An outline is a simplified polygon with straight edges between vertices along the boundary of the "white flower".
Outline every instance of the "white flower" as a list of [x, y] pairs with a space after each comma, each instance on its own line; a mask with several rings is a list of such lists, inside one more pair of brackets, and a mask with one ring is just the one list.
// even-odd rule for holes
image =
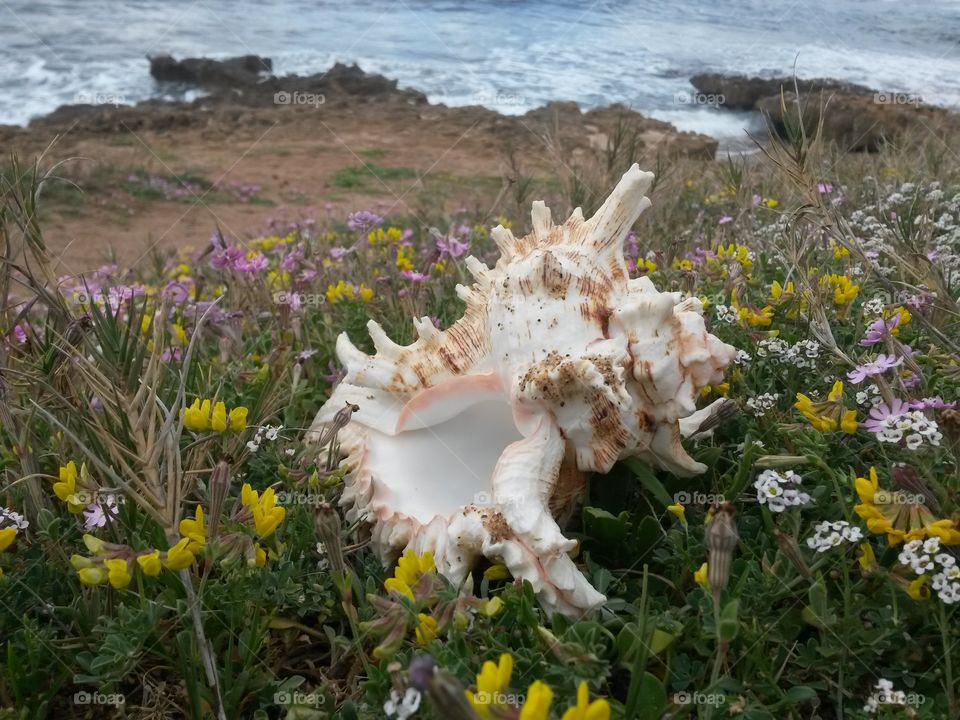
[[787, 507], [808, 505], [811, 501], [810, 495], [797, 489], [803, 479], [792, 470], [788, 470], [781, 474], [772, 469], [763, 471], [754, 483], [759, 503], [767, 506], [771, 512], [783, 512]]
[[818, 524], [815, 528], [815, 534], [807, 539], [807, 546], [819, 552], [824, 552], [845, 542], [855, 543], [862, 539], [862, 530], [858, 527], [852, 526], [846, 521], [833, 522], [825, 521]]
[[421, 701], [421, 695], [420, 691], [414, 688], [407, 688], [402, 698], [396, 689], [391, 690], [390, 698], [384, 705], [384, 711], [388, 718], [395, 716], [398, 720], [406, 720], [412, 716], [419, 708]]

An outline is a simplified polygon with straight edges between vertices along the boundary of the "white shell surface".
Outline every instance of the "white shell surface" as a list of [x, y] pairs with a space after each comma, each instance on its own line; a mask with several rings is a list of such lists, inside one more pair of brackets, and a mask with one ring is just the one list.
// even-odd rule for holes
[[467, 304], [465, 315], [449, 329], [439, 332], [426, 317], [415, 321], [419, 339], [410, 346], [395, 345], [374, 321], [367, 324], [378, 353], [366, 356], [341, 334], [336, 349], [347, 374], [317, 416], [307, 440], [315, 440], [347, 401], [360, 407], [339, 437], [350, 470], [342, 500], [352, 520], [363, 516], [373, 523], [373, 545], [387, 564], [406, 548], [433, 552], [440, 571], [459, 584], [480, 556], [505, 563], [513, 575], [530, 581], [546, 609], [574, 615], [591, 610], [604, 601], [568, 556], [576, 544], [564, 536], [553, 514], [577, 501], [584, 471], [607, 473], [618, 459], [635, 456], [683, 476], [705, 470], [682, 449], [681, 436], [694, 432], [712, 408], [695, 411], [700, 388], [720, 381], [736, 350], [706, 332], [699, 299], [658, 292], [648, 277], [629, 279], [621, 246], [630, 227], [650, 202], [644, 195], [654, 177], [633, 166], [594, 217], [586, 221], [578, 210], [562, 225], [554, 225], [544, 203], [533, 203], [531, 234], [519, 239], [500, 225], [491, 232], [502, 256], [493, 269], [470, 257], [467, 264], [476, 282], [457, 291]]

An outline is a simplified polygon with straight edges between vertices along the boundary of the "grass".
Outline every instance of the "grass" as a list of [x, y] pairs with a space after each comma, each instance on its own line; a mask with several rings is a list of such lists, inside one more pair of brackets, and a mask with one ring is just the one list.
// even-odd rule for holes
[[[565, 536], [577, 539], [576, 566], [609, 599], [600, 611], [578, 619], [543, 613], [531, 583], [513, 578], [496, 557], [480, 560], [465, 588], [454, 587], [425, 562], [408, 580], [410, 597], [384, 586], [396, 566], [382, 567], [367, 527], [339, 506], [350, 475], [304, 445], [304, 433], [340, 375], [334, 347], [340, 331], [371, 352], [366, 321], [375, 318], [398, 343], [413, 341], [412, 315], [449, 327], [464, 311], [454, 286], [471, 283], [466, 254], [493, 266], [499, 256], [487, 228], [501, 221], [527, 233], [530, 200], [546, 198], [556, 221], [606, 195], [634, 153], [629, 146], [539, 185], [514, 162], [494, 204], [447, 215], [431, 211], [451, 177], [418, 190], [416, 217], [387, 217], [370, 232], [347, 218], [317, 219], [229, 250], [218, 242], [201, 255], [160, 255], [136, 273], [108, 267], [82, 278], [58, 278], [52, 270], [38, 200], [56, 189], [47, 164], [13, 164], [0, 181], [0, 519], [0, 718], [383, 718], [391, 701], [420, 698], [416, 718], [475, 720], [479, 715], [464, 698], [503, 700], [502, 717], [562, 718], [585, 682], [598, 718], [942, 718], [956, 716], [960, 644], [956, 602], [913, 568], [902, 532], [939, 544], [935, 569], [957, 557], [960, 437], [956, 411], [927, 400], [904, 432], [879, 435], [867, 423], [873, 406], [937, 397], [956, 402], [960, 380], [960, 162], [934, 146], [890, 147], [873, 156], [848, 156], [797, 132], [755, 157], [723, 163], [660, 161], [651, 206], [624, 247], [631, 276], [647, 275], [658, 289], [700, 298], [709, 331], [744, 352], [721, 381], [697, 390], [699, 407], [725, 396], [731, 407], [710, 435], [684, 444], [707, 472], [687, 479], [631, 458], [588, 480], [581, 497], [560, 519]], [[380, 182], [415, 178], [413, 169], [357, 166], [339, 172], [334, 187], [378, 190]], [[513, 672], [478, 688], [478, 672], [508, 653]], [[894, 364], [855, 383], [849, 374], [883, 352]], [[532, 708], [543, 686], [553, 689], [549, 714]], [[438, 233], [444, 247], [469, 246], [469, 252], [439, 255]], [[203, 412], [203, 400], [225, 403], [222, 412]], [[493, 192], [493, 179], [465, 180]]]
[[393, 180], [414, 178], [418, 175], [414, 169], [403, 167], [382, 167], [372, 164], [348, 166], [339, 170], [334, 174], [329, 183], [331, 187], [345, 189], [382, 190], [383, 184]]

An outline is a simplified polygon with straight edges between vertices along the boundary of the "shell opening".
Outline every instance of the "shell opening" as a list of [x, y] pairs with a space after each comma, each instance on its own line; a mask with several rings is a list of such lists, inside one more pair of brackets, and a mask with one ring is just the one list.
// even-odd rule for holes
[[467, 505], [490, 505], [493, 499], [492, 477], [498, 460], [507, 446], [523, 437], [515, 426], [507, 397], [497, 385], [480, 386], [473, 380], [463, 377], [416, 394], [405, 406], [395, 435], [372, 431], [368, 437], [366, 467], [376, 480], [371, 509], [378, 513], [401, 513], [425, 525], [437, 516], [450, 517]]

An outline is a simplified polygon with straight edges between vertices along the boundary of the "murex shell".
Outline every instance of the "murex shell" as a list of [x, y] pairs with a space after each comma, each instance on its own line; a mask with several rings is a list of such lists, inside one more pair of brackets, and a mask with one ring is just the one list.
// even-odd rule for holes
[[636, 456], [681, 476], [705, 471], [681, 446], [681, 437], [694, 433], [716, 406], [697, 411], [695, 403], [702, 386], [720, 381], [736, 350], [705, 331], [701, 301], [673, 292], [658, 292], [648, 277], [628, 278], [622, 244], [634, 221], [651, 204], [645, 194], [654, 177], [634, 164], [591, 220], [585, 220], [579, 207], [562, 225], [554, 225], [544, 202], [532, 203], [532, 233], [519, 239], [501, 225], [490, 232], [502, 255], [492, 270], [471, 256], [466, 260], [475, 284], [456, 287], [467, 308], [462, 318], [442, 332], [427, 317], [414, 321], [419, 338], [409, 346], [395, 345], [374, 320], [367, 324], [377, 351], [372, 358], [359, 350], [341, 333], [335, 350], [347, 373], [318, 414], [307, 438], [315, 444], [347, 402], [359, 407], [337, 438], [349, 469], [342, 499], [349, 520], [366, 519], [372, 523], [372, 544], [386, 565], [406, 548], [433, 552], [439, 572], [461, 584], [480, 555], [505, 564], [514, 577], [530, 581], [545, 609], [577, 616], [605, 601], [569, 557], [577, 542], [564, 536], [555, 518], [574, 508], [580, 498], [585, 472], [607, 473], [618, 459]]

